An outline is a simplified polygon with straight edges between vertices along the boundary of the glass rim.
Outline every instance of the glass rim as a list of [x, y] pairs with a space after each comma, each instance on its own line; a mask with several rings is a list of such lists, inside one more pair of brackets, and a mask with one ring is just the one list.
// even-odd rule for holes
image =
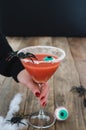
[[[30, 48], [28, 49], [33, 48], [31, 49], [36, 48], [44, 48], [42, 47], [47, 48], [56, 49], [58, 53], [59, 51], [61, 54], [61, 56], [56, 56], [59, 58], [55, 59], [55, 57], [53, 60], [47, 61], [40, 61], [34, 60], [35, 65], [36, 64], [43, 63], [53, 63], [60, 62], [64, 59], [66, 55], [64, 50], [60, 48], [53, 46], [30, 46], [23, 48], [18, 51], [17, 54], [23, 51], [23, 53], [26, 49]], [[27, 62], [31, 62], [32, 64], [32, 60], [24, 58], [25, 59], [21, 58], [22, 61]], [[34, 52], [33, 54], [35, 55]], [[30, 52], [29, 51], [29, 53], [30, 53]], [[37, 54], [38, 54], [38, 53], [37, 52]]]

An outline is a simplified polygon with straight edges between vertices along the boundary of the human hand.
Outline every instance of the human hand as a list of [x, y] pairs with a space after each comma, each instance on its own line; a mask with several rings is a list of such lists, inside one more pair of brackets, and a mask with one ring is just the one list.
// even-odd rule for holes
[[42, 84], [42, 88], [40, 91], [40, 88], [38, 84], [34, 82], [29, 73], [25, 70], [25, 69], [21, 71], [17, 76], [18, 81], [24, 85], [31, 90], [34, 95], [39, 99], [41, 106], [44, 106], [42, 107], [46, 106], [48, 96], [49, 92], [49, 87], [48, 83], [46, 83]]

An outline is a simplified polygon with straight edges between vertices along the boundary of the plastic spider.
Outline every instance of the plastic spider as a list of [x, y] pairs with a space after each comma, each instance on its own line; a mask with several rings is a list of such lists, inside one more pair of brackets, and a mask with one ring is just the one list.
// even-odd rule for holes
[[33, 59], [34, 57], [37, 61], [38, 60], [36, 56], [33, 54], [28, 52], [26, 53], [22, 52], [18, 53], [18, 51], [11, 51], [13, 52], [9, 53], [9, 56], [5, 59], [8, 61], [10, 61], [13, 57], [17, 57], [21, 59], [27, 58], [31, 58], [30, 59], [33, 63]]
[[82, 85], [80, 86], [76, 87], [78, 86], [73, 86], [70, 91], [74, 92], [79, 94], [79, 96], [82, 96], [86, 94], [86, 90]]
[[10, 119], [12, 120], [6, 120], [10, 122], [11, 122], [12, 126], [13, 124], [17, 124], [19, 127], [19, 124], [22, 124], [26, 126], [26, 124], [21, 121], [25, 116], [28, 116], [26, 115], [18, 115], [20, 114], [14, 116]]
[[86, 90], [82, 85], [80, 86], [76, 87], [78, 86], [73, 86], [70, 91], [74, 92], [79, 94], [79, 96], [83, 96], [84, 97], [83, 100], [84, 107], [86, 107]]

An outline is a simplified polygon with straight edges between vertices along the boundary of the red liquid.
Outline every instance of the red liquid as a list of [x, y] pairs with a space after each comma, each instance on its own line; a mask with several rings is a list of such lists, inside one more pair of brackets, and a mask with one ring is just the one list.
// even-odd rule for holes
[[[39, 83], [43, 83], [49, 80], [50, 78], [54, 73], [59, 66], [60, 64], [60, 62], [56, 63], [47, 63], [49, 62], [45, 63], [36, 64], [32, 62], [25, 62], [23, 59], [22, 63], [26, 69], [30, 74], [35, 82]], [[39, 62], [41, 60], [42, 61], [44, 57], [48, 56], [48, 54], [38, 54], [36, 55], [35, 55], [38, 59]], [[52, 56], [52, 57], [57, 58], [56, 56]], [[50, 54], [49, 56], [51, 56]]]

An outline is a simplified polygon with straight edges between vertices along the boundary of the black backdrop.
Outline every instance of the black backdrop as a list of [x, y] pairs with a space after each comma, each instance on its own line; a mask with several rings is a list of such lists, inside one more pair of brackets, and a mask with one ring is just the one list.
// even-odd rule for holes
[[2, 11], [3, 7], [2, 2], [2, 0], [0, 0], [0, 32], [2, 29], [2, 13], [3, 15]]
[[86, 0], [2, 0], [3, 2], [3, 7], [2, 5], [0, 9], [4, 11], [1, 11], [0, 14], [0, 27], [2, 31], [5, 35], [16, 36], [86, 36]]

